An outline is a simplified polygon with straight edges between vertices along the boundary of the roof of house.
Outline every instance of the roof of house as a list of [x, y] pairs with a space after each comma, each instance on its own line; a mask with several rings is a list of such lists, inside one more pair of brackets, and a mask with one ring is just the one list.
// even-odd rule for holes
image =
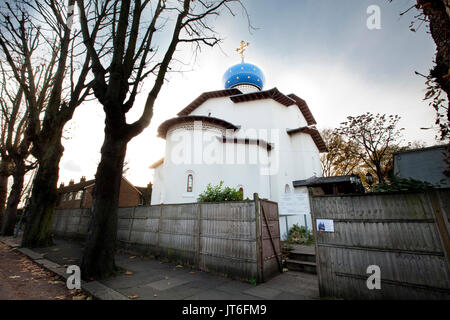
[[294, 187], [307, 186], [311, 186], [325, 184], [340, 183], [351, 182], [351, 177], [356, 177], [356, 175], [343, 175], [343, 176], [321, 177], [316, 177], [314, 176], [309, 178], [305, 180], [301, 180], [293, 181], [293, 185]]
[[306, 120], [308, 125], [315, 125], [316, 121], [313, 116], [306, 102], [295, 94], [284, 95], [276, 87], [269, 90], [247, 93], [243, 93], [237, 89], [231, 89], [206, 92], [202, 94], [177, 114], [180, 116], [184, 116], [188, 115], [208, 100], [212, 98], [225, 97], [229, 97], [234, 103], [238, 103], [266, 99], [272, 99], [288, 107], [296, 104]]
[[[65, 193], [79, 191], [83, 190], [91, 186], [95, 185], [95, 179], [90, 179], [92, 180], [80, 181], [79, 183], [75, 183], [71, 185], [65, 186], [58, 188], [58, 192], [63, 193]], [[131, 186], [139, 193], [143, 193], [129, 181], [124, 177], [122, 175], [122, 179]]]
[[222, 119], [211, 117], [195, 115], [191, 115], [187, 116], [181, 116], [177, 117], [167, 120], [161, 124], [158, 128], [158, 136], [162, 138], [166, 138], [167, 133], [169, 129], [173, 126], [177, 124], [189, 122], [200, 121], [207, 123], [214, 124], [218, 125], [227, 129], [231, 129], [235, 130], [239, 129], [239, 127]]
[[65, 186], [58, 188], [58, 192], [65, 193], [69, 192], [73, 192], [83, 190], [87, 187], [94, 184], [96, 180], [92, 179], [90, 180], [82, 181], [78, 183], [73, 183], [75, 184]]
[[413, 153], [419, 152], [430, 151], [436, 149], [444, 149], [448, 148], [448, 145], [434, 145], [436, 146], [432, 146], [423, 148], [412, 149], [400, 151], [394, 153], [394, 156], [398, 154]]
[[320, 152], [328, 152], [326, 145], [319, 132], [317, 129], [310, 127], [299, 127], [301, 128], [292, 129], [288, 129], [287, 132], [290, 135], [298, 133], [304, 133], [309, 134], [312, 138], [317, 147]]

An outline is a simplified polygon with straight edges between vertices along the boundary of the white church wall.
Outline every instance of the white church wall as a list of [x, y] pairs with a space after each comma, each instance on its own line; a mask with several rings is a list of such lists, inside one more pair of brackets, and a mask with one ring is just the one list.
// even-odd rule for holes
[[[224, 143], [216, 137], [223, 136], [221, 130], [210, 128], [201, 132], [203, 143], [194, 143], [194, 131], [185, 129], [169, 130], [167, 135], [166, 152], [164, 166], [160, 166], [155, 172], [155, 179], [158, 175], [158, 184], [163, 185], [159, 193], [163, 195], [163, 203], [185, 203], [196, 202], [198, 197], [206, 188], [209, 183], [216, 185], [223, 181], [225, 186], [237, 188], [242, 186], [244, 190], [244, 198], [253, 198], [253, 193], [258, 192], [261, 197], [269, 198], [268, 177], [261, 176], [259, 163], [250, 163], [244, 158], [241, 164], [237, 162], [236, 154], [258, 154], [261, 147], [254, 145]], [[235, 159], [233, 163], [227, 164], [224, 154], [230, 147], [234, 149]], [[188, 174], [193, 174], [193, 192], [187, 192], [187, 180]], [[152, 198], [152, 204], [159, 203], [158, 190]], [[164, 184], [162, 182], [156, 171], [164, 170]], [[213, 158], [214, 153], [219, 158]]]
[[154, 169], [153, 181], [152, 188], [151, 201], [151, 205], [154, 205], [162, 203], [162, 189], [164, 185], [163, 173], [164, 169], [163, 171], [164, 164], [161, 164], [160, 166]]

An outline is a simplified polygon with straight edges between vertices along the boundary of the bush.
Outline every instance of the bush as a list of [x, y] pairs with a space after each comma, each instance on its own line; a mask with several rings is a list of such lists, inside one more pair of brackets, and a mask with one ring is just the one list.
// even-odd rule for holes
[[305, 226], [299, 226], [298, 224], [294, 224], [289, 231], [288, 236], [288, 242], [292, 243], [303, 244], [309, 243], [313, 242], [313, 235], [311, 229], [308, 229], [308, 238], [306, 235], [306, 230]]
[[440, 183], [436, 184], [432, 184], [428, 182], [411, 179], [401, 178], [394, 176], [390, 178], [390, 182], [382, 183], [374, 186], [371, 192], [389, 192], [412, 191], [422, 191], [440, 187]]
[[204, 192], [200, 194], [197, 200], [199, 202], [214, 202], [235, 201], [243, 201], [243, 192], [234, 188], [227, 187], [223, 188], [223, 181], [221, 181], [219, 185], [213, 186], [209, 184]]

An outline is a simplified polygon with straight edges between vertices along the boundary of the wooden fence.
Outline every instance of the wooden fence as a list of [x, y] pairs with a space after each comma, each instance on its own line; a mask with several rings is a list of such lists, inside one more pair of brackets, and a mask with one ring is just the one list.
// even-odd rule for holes
[[[450, 197], [450, 188], [420, 193], [381, 194], [335, 196], [311, 196], [311, 203], [314, 233], [316, 241], [316, 258], [321, 296], [349, 299], [450, 299], [450, 243], [449, 239]], [[380, 267], [381, 289], [368, 290], [367, 281], [371, 273], [366, 273], [369, 265], [376, 265]], [[317, 219], [332, 219], [334, 224], [334, 232], [317, 231]]]
[[[277, 203], [261, 200], [255, 195], [255, 201], [177, 204], [120, 208], [118, 212], [118, 223], [117, 238], [119, 246], [126, 249], [165, 258], [177, 263], [191, 265], [201, 270], [222, 274], [244, 280], [254, 279], [259, 282], [263, 282], [280, 271], [281, 250]], [[53, 222], [53, 231], [56, 236], [82, 239], [86, 236], [91, 216], [89, 209], [73, 209], [71, 210], [56, 210]]]

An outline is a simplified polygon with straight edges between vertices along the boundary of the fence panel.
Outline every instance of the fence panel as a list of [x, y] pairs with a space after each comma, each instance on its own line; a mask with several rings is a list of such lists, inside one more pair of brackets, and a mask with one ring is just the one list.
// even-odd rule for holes
[[[278, 273], [277, 255], [281, 255], [278, 213], [278, 207], [276, 203], [264, 200], [260, 200], [256, 197], [257, 201], [248, 201], [213, 203], [198, 203], [119, 208], [118, 213], [117, 240], [120, 247], [150, 255], [167, 258], [172, 261], [192, 265], [201, 270], [214, 272], [245, 280], [253, 279], [262, 281]], [[90, 209], [67, 209], [56, 211], [53, 223], [54, 234], [63, 237], [86, 237], [90, 220]], [[268, 223], [266, 223], [260, 211], [263, 205]], [[272, 239], [269, 235], [268, 228], [270, 228]]]
[[[316, 255], [321, 296], [354, 299], [450, 299], [450, 277], [448, 251], [444, 245], [448, 238], [449, 230], [448, 226], [450, 209], [450, 188], [423, 193], [410, 193], [334, 196], [313, 196], [311, 202], [314, 231], [316, 242]], [[369, 290], [366, 284], [369, 275], [366, 268], [371, 265], [378, 265], [381, 270], [381, 290]], [[332, 219], [334, 226], [334, 232], [317, 231], [317, 219]], [[437, 224], [439, 213], [443, 216], [440, 230]]]

